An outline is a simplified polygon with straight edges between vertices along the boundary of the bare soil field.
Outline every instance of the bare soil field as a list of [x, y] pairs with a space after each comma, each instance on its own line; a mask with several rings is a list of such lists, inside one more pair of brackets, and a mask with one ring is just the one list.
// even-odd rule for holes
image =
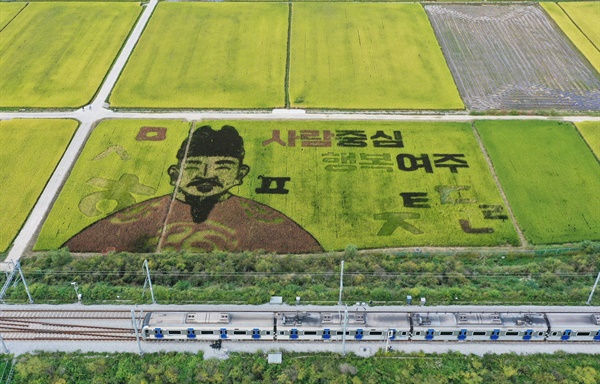
[[538, 5], [432, 5], [425, 7], [462, 96], [469, 109], [476, 110], [545, 110], [600, 111], [600, 80], [596, 71], [590, 67], [589, 63], [549, 18]]

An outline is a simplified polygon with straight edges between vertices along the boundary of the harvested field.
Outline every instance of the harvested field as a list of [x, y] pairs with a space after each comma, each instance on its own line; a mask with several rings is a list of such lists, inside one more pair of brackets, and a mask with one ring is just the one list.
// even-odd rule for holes
[[290, 75], [290, 103], [292, 107], [305, 108], [362, 109], [465, 109], [423, 8], [420, 4], [298, 3], [293, 3], [292, 24]]
[[60, 108], [81, 106], [89, 102], [97, 90], [132, 27], [141, 9], [138, 3], [50, 3], [29, 3], [23, 11], [1, 32], [0, 47], [0, 67], [2, 71], [0, 78], [0, 107], [10, 108], [23, 107]]
[[110, 106], [129, 108], [266, 108], [283, 107], [285, 103], [285, 83], [288, 5], [280, 3], [273, 4], [188, 3], [173, 3], [161, 2], [158, 6], [114, 89], [110, 98]]
[[2, 225], [0, 225], [0, 252], [4, 252], [10, 245], [12, 241], [22, 226], [63, 154], [78, 125], [78, 121], [72, 120], [46, 119], [0, 120], [0, 179], [2, 183], [2, 193], [0, 193], [0, 210], [2, 214]]
[[0, 5], [0, 31], [5, 28], [5, 27], [26, 5], [26, 3], [10, 3], [2, 2]]
[[581, 134], [584, 138], [598, 159], [600, 159], [600, 122], [596, 121], [594, 122], [588, 121], [590, 122], [580, 122], [575, 124]]
[[600, 79], [597, 73], [548, 17], [540, 7], [533, 5], [425, 5], [426, 9], [461, 94], [470, 110], [559, 110], [600, 111]]
[[122, 208], [173, 191], [166, 169], [174, 162], [176, 149], [189, 132], [190, 123], [174, 120], [107, 120], [102, 122], [94, 129], [43, 226], [34, 250], [57, 249], [72, 236], [91, 224]]
[[475, 124], [491, 158], [494, 167], [518, 222], [526, 238], [533, 244], [541, 244], [575, 242], [589, 240], [595, 241], [600, 240], [600, 195], [600, 165], [584, 141], [571, 123], [544, 121], [480, 121]]

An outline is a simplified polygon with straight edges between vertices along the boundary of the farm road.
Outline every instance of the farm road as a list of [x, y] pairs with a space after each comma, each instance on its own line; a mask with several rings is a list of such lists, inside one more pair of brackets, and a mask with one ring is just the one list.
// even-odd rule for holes
[[600, 121], [600, 117], [573, 116], [566, 117], [512, 116], [471, 116], [467, 112], [447, 114], [436, 112], [424, 112], [417, 114], [397, 114], [381, 112], [377, 113], [329, 112], [307, 113], [301, 110], [281, 109], [250, 113], [246, 111], [211, 112], [207, 111], [141, 112], [118, 112], [108, 109], [106, 102], [117, 80], [139, 39], [158, 3], [158, 0], [150, 0], [96, 96], [90, 104], [75, 111], [21, 112], [0, 112], [0, 119], [35, 118], [74, 119], [80, 121], [80, 125], [64, 155], [14, 242], [4, 263], [0, 263], [0, 269], [6, 271], [12, 270], [12, 262], [17, 261], [27, 251], [59, 192], [62, 185], [75, 162], [95, 124], [104, 119], [181, 119], [191, 121], [208, 119], [289, 120], [344, 120], [417, 121], [433, 121], [448, 122], [452, 121], [471, 122], [477, 120], [558, 120], [574, 122], [589, 121]]

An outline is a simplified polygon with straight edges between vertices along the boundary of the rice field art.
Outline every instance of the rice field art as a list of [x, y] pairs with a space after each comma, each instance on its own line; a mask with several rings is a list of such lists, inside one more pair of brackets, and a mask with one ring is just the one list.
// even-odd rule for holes
[[293, 121], [256, 121], [218, 120], [189, 123], [163, 120], [140, 121], [109, 120], [96, 127], [41, 231], [35, 250], [66, 248], [74, 252], [104, 252], [109, 251], [154, 252], [181, 251], [204, 252], [218, 250], [234, 252], [263, 250], [278, 253], [310, 253], [345, 249], [349, 243], [362, 248], [443, 245], [488, 246], [519, 244], [518, 236], [469, 123], [424, 123]]
[[499, 110], [534, 111], [600, 111], [600, 77], [588, 59], [579, 51], [542, 8], [537, 5], [424, 5], [462, 97], [469, 109], [476, 111]]

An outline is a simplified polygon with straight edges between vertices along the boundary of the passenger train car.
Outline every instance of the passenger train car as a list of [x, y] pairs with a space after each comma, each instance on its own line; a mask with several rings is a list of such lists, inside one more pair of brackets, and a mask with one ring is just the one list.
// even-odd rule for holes
[[226, 340], [330, 341], [405, 341], [583, 341], [600, 342], [600, 313], [520, 313], [428, 312], [424, 311], [406, 312], [397, 312], [381, 310], [357, 310], [346, 312], [334, 310], [328, 311], [279, 311], [187, 312], [151, 312], [146, 314], [142, 327], [142, 337], [146, 340], [203, 340], [207, 341]]

